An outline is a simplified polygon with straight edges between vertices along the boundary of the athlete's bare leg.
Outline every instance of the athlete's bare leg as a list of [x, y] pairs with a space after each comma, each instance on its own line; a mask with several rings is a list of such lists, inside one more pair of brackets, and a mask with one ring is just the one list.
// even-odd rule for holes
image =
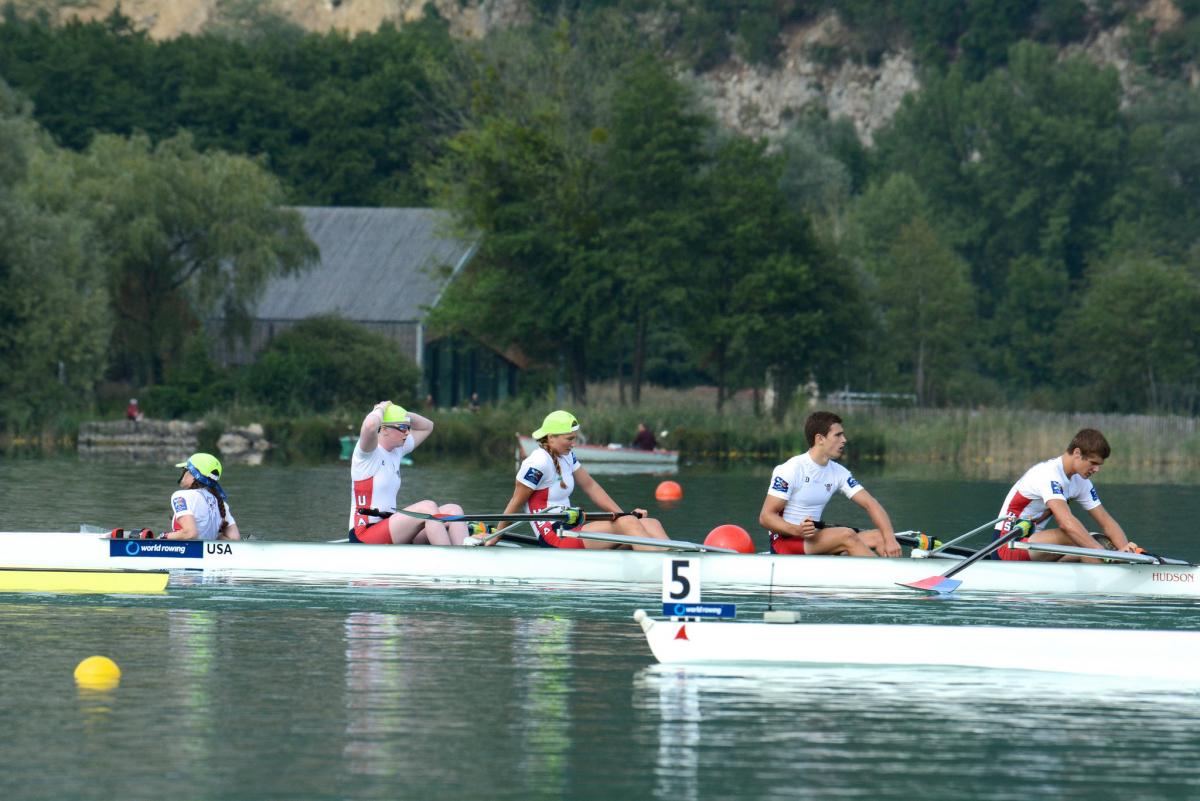
[[[446, 528], [452, 544], [461, 546], [468, 536], [468, 528], [466, 522], [454, 522], [452, 523], [444, 524]], [[463, 515], [463, 508], [457, 504], [443, 504], [438, 506], [438, 512], [443, 514], [458, 515]]]
[[876, 557], [876, 552], [864, 542], [860, 535], [851, 528], [847, 527], [828, 527], [819, 530], [811, 537], [804, 540], [805, 554], [821, 555], [828, 554], [839, 555], [843, 554], [859, 557]]
[[[394, 513], [389, 519], [389, 531], [394, 544], [416, 544], [417, 535], [424, 534], [429, 544], [442, 545], [450, 545], [450, 539], [444, 524], [438, 521], [420, 519]], [[430, 500], [423, 500], [405, 507], [406, 510], [435, 515], [438, 511], [438, 505]]]

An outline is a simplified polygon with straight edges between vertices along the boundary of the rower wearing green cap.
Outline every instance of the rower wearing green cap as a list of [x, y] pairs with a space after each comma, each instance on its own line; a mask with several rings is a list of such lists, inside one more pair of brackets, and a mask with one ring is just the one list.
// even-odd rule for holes
[[[519, 512], [534, 513], [552, 507], [571, 507], [571, 492], [578, 486], [601, 511], [620, 513], [622, 509], [580, 463], [573, 449], [580, 429], [580, 424], [573, 414], [564, 410], [556, 410], [545, 417], [541, 425], [531, 434], [541, 445], [522, 462], [517, 472], [514, 492], [503, 513], [507, 514]], [[584, 531], [619, 534], [644, 538], [667, 539], [667, 534], [659, 521], [645, 516], [645, 509], [635, 509], [642, 517], [624, 516], [612, 521], [590, 521], [577, 528]], [[537, 530], [539, 544], [547, 547], [603, 549], [626, 547], [612, 543], [561, 536], [551, 521], [539, 521], [533, 526]], [[635, 549], [653, 549], [648, 546], [635, 545]]]
[[[385, 400], [377, 404], [364, 418], [351, 461], [352, 495], [349, 541], [374, 544], [412, 544], [461, 545], [468, 535], [465, 522], [445, 523], [394, 514], [382, 516], [367, 513], [366, 509], [386, 513], [396, 512], [400, 487], [402, 460], [424, 441], [435, 427], [431, 420]], [[406, 510], [430, 514], [462, 514], [462, 508], [455, 504], [439, 504], [427, 499], [405, 506]]]
[[174, 466], [183, 470], [179, 482], [180, 489], [171, 496], [172, 518], [172, 531], [162, 534], [167, 539], [238, 540], [240, 535], [236, 522], [228, 506], [226, 493], [219, 483], [222, 476], [222, 466], [219, 460], [210, 453], [193, 453], [188, 459]]

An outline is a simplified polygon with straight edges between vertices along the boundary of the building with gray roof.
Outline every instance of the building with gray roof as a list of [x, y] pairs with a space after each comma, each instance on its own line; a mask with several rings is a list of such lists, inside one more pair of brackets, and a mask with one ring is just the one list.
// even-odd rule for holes
[[333, 314], [388, 336], [399, 344], [400, 350], [422, 368], [427, 392], [442, 406], [465, 404], [473, 391], [484, 401], [506, 396], [515, 391], [517, 363], [486, 345], [447, 339], [429, 342], [424, 322], [429, 310], [437, 306], [446, 288], [477, 251], [479, 240], [463, 237], [453, 230], [449, 213], [429, 208], [380, 208], [300, 207], [306, 230], [321, 252], [317, 265], [293, 275], [275, 277], [268, 284], [254, 310], [247, 340], [228, 342], [217, 336], [217, 360], [225, 365], [248, 363], [278, 334], [305, 318]]

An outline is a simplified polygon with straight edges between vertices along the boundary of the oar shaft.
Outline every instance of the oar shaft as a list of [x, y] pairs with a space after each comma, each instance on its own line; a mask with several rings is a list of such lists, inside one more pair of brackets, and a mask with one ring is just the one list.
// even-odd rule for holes
[[987, 529], [1004, 520], [1006, 516], [1001, 516], [948, 541], [936, 548], [932, 549], [931, 553], [937, 553], [945, 550], [949, 547]]
[[941, 574], [943, 578], [949, 578], [972, 564], [990, 555], [1004, 546], [1020, 537], [1028, 534], [1028, 528], [1017, 525], [1010, 531], [970, 556], [966, 558]]

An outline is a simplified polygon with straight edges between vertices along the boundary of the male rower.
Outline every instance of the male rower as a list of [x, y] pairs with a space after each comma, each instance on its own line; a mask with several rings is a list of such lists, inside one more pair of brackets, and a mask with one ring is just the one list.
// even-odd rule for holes
[[[1115, 551], [1137, 552], [1137, 545], [1129, 541], [1121, 527], [1104, 508], [1090, 479], [1100, 468], [1111, 453], [1110, 445], [1098, 429], [1084, 428], [1074, 436], [1063, 455], [1034, 465], [1011, 487], [1000, 512], [1007, 518], [996, 526], [996, 538], [1008, 532], [1017, 518], [1034, 522], [1034, 532], [1026, 541], [1104, 550], [1106, 546], [1093, 537], [1069, 509], [1068, 502], [1073, 500], [1090, 514]], [[1017, 549], [1005, 544], [991, 558], [1014, 561], [1078, 561], [1080, 557]], [[1048, 527], [1052, 519], [1057, 527]]]
[[[759, 518], [760, 524], [769, 531], [772, 554], [824, 554], [872, 557], [878, 555], [896, 558], [902, 552], [888, 515], [880, 503], [856, 481], [850, 472], [836, 461], [843, 454], [847, 441], [841, 418], [832, 412], [818, 411], [811, 414], [805, 422], [805, 435], [809, 450], [776, 467]], [[827, 523], [822, 520], [823, 511], [836, 489], [867, 512], [875, 528], [865, 531], [853, 527]]]

